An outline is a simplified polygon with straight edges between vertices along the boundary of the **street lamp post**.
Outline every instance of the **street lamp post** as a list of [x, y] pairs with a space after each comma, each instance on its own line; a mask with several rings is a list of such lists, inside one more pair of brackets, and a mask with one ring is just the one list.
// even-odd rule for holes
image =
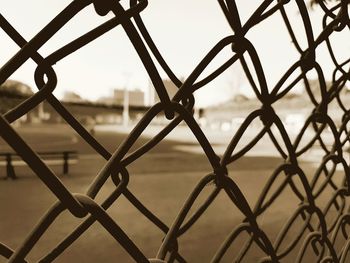
[[129, 98], [128, 85], [128, 81], [124, 87], [124, 91], [123, 108], [123, 126], [126, 127], [128, 126], [129, 122]]

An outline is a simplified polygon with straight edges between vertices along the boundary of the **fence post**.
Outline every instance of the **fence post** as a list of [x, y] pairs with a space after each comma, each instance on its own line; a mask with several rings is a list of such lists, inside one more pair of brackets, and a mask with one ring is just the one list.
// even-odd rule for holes
[[17, 177], [15, 173], [14, 168], [12, 164], [12, 157], [10, 153], [8, 154], [6, 154], [6, 160], [7, 164], [6, 167], [7, 171], [7, 175], [6, 179], [9, 178], [13, 179], [13, 180], [17, 179]]
[[68, 168], [68, 162], [69, 156], [69, 152], [65, 151], [63, 153], [63, 162], [64, 160], [63, 167], [63, 173], [64, 175], [68, 174], [69, 169]]

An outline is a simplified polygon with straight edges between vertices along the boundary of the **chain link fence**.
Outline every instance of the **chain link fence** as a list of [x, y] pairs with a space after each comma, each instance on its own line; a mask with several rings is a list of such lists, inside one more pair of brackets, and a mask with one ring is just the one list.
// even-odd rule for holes
[[[258, 262], [309, 262], [307, 255], [311, 253], [317, 262], [350, 262], [348, 254], [350, 246], [349, 230], [350, 218], [347, 197], [349, 193], [349, 163], [346, 159], [348, 149], [350, 112], [344, 102], [346, 85], [350, 77], [349, 67], [350, 59], [339, 61], [334, 53], [337, 47], [332, 44], [329, 37], [338, 32], [348, 31], [350, 24], [347, 0], [325, 2], [317, 1], [324, 14], [322, 32], [315, 38], [309, 14], [310, 8], [304, 0], [264, 0], [248, 19], [243, 23], [235, 0], [217, 0], [233, 33], [220, 40], [200, 62], [183, 82], [175, 75], [158, 50], [141, 18], [142, 13], [148, 6], [148, 0], [130, 0], [127, 9], [117, 0], [74, 0], [32, 39], [28, 41], [0, 14], [0, 26], [21, 49], [0, 69], [0, 84], [4, 82], [30, 58], [37, 64], [34, 76], [38, 91], [23, 102], [0, 117], [0, 135], [28, 165], [57, 198], [57, 202], [49, 209], [22, 244], [16, 250], [0, 243], [0, 254], [10, 262], [26, 262], [25, 258], [53, 222], [63, 211], [67, 210], [75, 217], [86, 219], [39, 262], [52, 262], [97, 220], [136, 262], [186, 262], [177, 239], [185, 235], [211, 205], [220, 193], [224, 193], [245, 218], [236, 226], [219, 247], [210, 262], [221, 262], [232, 246], [239, 246], [240, 250], [231, 260], [235, 262], [244, 262], [246, 254], [255, 246], [265, 254]], [[148, 110], [115, 152], [109, 152], [80, 124], [52, 93], [57, 83], [57, 77], [52, 65], [116, 27], [122, 27], [139, 56], [161, 101]], [[196, 185], [171, 225], [167, 225], [147, 208], [128, 188], [129, 179], [128, 166], [147, 153], [164, 139], [181, 122], [185, 123], [196, 138], [212, 168]], [[85, 193], [71, 193], [52, 171], [10, 124], [44, 101], [48, 102], [62, 117], [106, 162]], [[240, 63], [261, 107], [251, 112], [233, 135], [223, 156], [218, 156], [193, 115], [195, 103], [193, 93], [219, 76], [234, 63]], [[281, 14], [292, 43], [300, 56], [273, 87], [267, 84], [263, 67], [257, 51], [247, 35], [258, 24], [276, 13]], [[251, 189], [262, 192], [254, 207], [250, 206], [244, 194], [229, 174], [227, 167], [247, 154], [265, 134], [270, 138], [284, 162], [274, 170], [266, 184], [260, 189]], [[106, 210], [122, 195], [165, 235], [154, 259], [148, 259], [133, 241], [109, 215]], [[38, 51], [49, 39], [77, 14], [89, 5], [93, 5], [98, 15], [103, 16], [112, 11], [114, 17], [45, 57], [41, 56]], [[296, 137], [292, 138], [273, 105], [292, 92], [299, 83], [304, 85], [310, 106], [314, 107]], [[287, 187], [299, 201], [296, 209], [275, 238], [271, 238], [259, 225], [259, 221]], [[162, 112], [169, 121], [168, 125], [143, 146], [129, 153], [130, 149], [155, 117]], [[300, 161], [316, 143], [322, 151], [322, 157], [314, 174], [309, 175], [301, 168]], [[302, 48], [286, 10], [291, 3], [296, 4], [300, 15], [307, 48]], [[321, 45], [325, 46], [332, 60], [334, 70], [331, 83], [327, 82], [316, 54]], [[226, 47], [232, 48], [232, 55], [229, 59], [203, 79], [197, 80], [209, 64]], [[237, 152], [236, 148], [252, 122], [257, 120], [264, 126], [250, 142], [244, 142], [244, 147]], [[159, 64], [179, 90], [175, 95], [170, 99], [155, 64]], [[102, 202], [98, 204], [95, 198], [109, 177], [113, 180], [116, 189]], [[190, 209], [208, 184], [214, 186], [212, 191], [195, 212], [190, 215]], [[342, 114], [337, 123], [329, 114], [330, 104]], [[312, 70], [317, 76], [317, 89], [312, 89], [309, 74]], [[326, 192], [330, 194], [327, 202], [318, 203], [318, 199]], [[244, 242], [236, 242], [243, 235], [249, 235]], [[326, 132], [331, 135], [331, 141], [323, 139]], [[304, 134], [313, 130], [313, 136], [308, 137]]]

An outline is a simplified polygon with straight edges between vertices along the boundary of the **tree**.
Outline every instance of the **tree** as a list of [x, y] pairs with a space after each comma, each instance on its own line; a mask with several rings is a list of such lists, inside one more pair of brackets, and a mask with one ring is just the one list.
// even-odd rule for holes
[[20, 98], [30, 97], [33, 93], [32, 89], [26, 84], [23, 83], [15, 80], [8, 80], [1, 84], [0, 87], [0, 96], [2, 96]]

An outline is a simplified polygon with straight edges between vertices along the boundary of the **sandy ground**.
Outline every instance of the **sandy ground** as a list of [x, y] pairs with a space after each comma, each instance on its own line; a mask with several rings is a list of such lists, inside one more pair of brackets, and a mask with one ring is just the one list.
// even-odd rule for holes
[[[211, 171], [210, 165], [187, 128], [180, 127], [156, 148], [129, 166], [130, 180], [128, 187], [135, 196], [165, 223], [169, 226], [185, 201], [200, 179]], [[18, 167], [16, 173], [20, 179], [15, 181], [9, 180], [0, 180], [0, 241], [13, 248], [18, 247], [42, 215], [56, 200], [52, 193], [46, 188], [30, 170], [24, 167]], [[79, 150], [79, 162], [71, 166], [69, 175], [63, 176], [61, 171], [62, 167], [54, 166], [53, 169], [70, 191], [84, 193], [95, 175], [103, 166], [105, 161], [98, 155], [66, 126], [59, 126], [49, 129], [34, 127], [22, 128], [18, 130], [37, 151], [44, 151], [49, 149], [62, 150]], [[232, 203], [224, 193], [220, 193], [215, 201], [197, 223], [179, 239], [180, 253], [190, 262], [208, 262], [227, 235], [243, 218], [242, 214]], [[248, 155], [229, 166], [229, 174], [235, 181], [247, 199], [252, 208], [272, 172], [282, 161], [268, 139], [263, 139]], [[134, 262], [120, 246], [97, 222], [54, 262]], [[155, 257], [164, 234], [153, 225], [122, 196], [115, 203], [108, 212], [144, 253], [150, 258]], [[264, 216], [259, 219], [259, 224], [273, 241], [279, 230], [298, 205], [298, 200], [290, 190], [286, 190]], [[78, 224], [83, 221], [65, 212], [54, 223], [27, 257], [30, 262], [37, 261], [51, 249]], [[114, 151], [128, 133], [128, 129], [112, 127], [95, 127], [96, 137], [109, 151]], [[215, 150], [219, 155], [223, 153], [232, 135], [230, 132], [208, 131], [207, 135]], [[100, 202], [115, 188], [112, 182], [108, 181], [96, 199]], [[160, 127], [153, 127], [145, 132], [143, 137], [137, 142], [136, 148], [150, 138], [158, 131]], [[244, 238], [234, 245], [223, 262], [232, 262], [232, 256], [242, 244]], [[246, 262], [256, 262], [258, 256], [264, 255], [257, 249], [252, 249], [252, 253], [247, 256]], [[214, 187], [209, 185], [205, 189], [194, 206], [197, 208]], [[309, 161], [302, 166], [308, 174], [312, 174], [316, 166]], [[0, 167], [0, 175], [5, 176], [4, 167]], [[317, 162], [317, 150], [314, 151], [313, 160]], [[8, 150], [4, 144], [0, 144], [2, 151]], [[0, 262], [7, 262], [1, 257]]]

